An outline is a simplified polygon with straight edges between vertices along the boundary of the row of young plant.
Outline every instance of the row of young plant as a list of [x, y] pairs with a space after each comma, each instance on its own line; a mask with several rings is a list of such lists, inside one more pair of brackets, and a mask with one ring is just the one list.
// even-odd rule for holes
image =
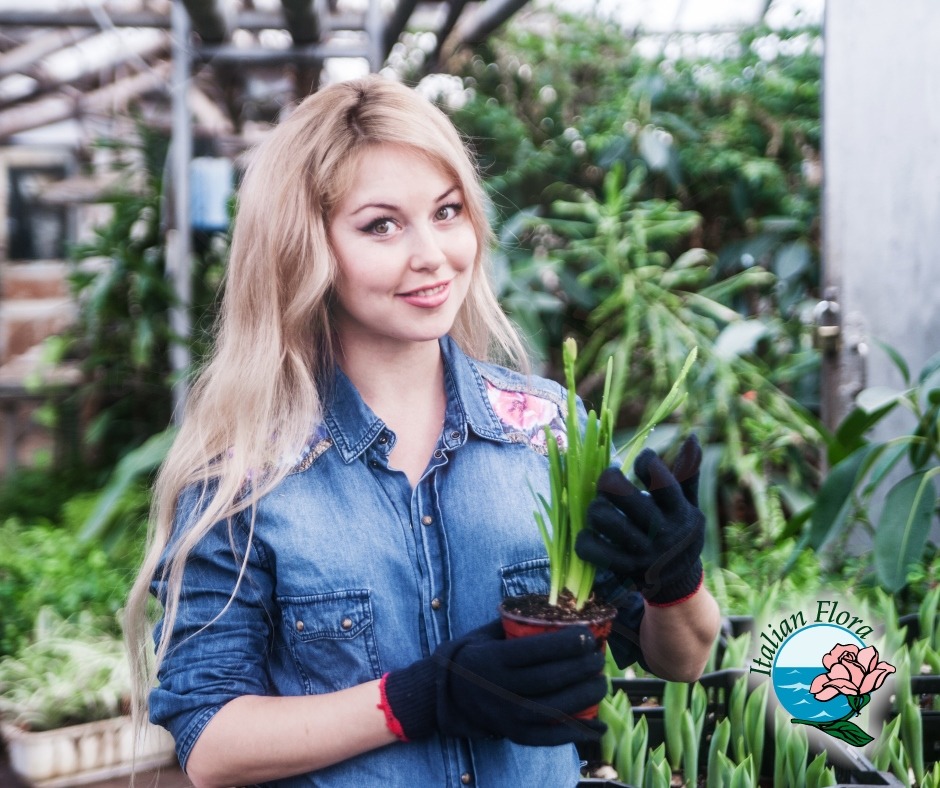
[[[608, 727], [600, 746], [601, 767], [594, 765], [591, 776], [618, 779], [631, 787], [669, 785], [673, 774], [681, 775], [682, 784], [695, 787], [701, 777], [707, 786], [757, 786], [762, 777], [776, 785], [835, 786], [843, 772], [851, 776], [852, 762], [837, 756], [842, 745], [793, 723], [776, 703], [768, 681], [756, 682], [748, 672], [754, 629], [735, 636], [723, 636], [712, 653], [703, 678], [691, 685], [662, 681], [648, 676], [638, 667], [624, 673], [608, 660], [611, 691], [601, 704], [599, 714]], [[879, 632], [873, 643], [881, 654], [890, 654], [897, 673], [890, 679], [890, 702], [862, 709], [858, 725], [875, 734], [875, 741], [859, 750], [874, 770], [903, 785], [933, 788], [940, 785], [940, 622], [940, 586], [925, 594], [916, 614], [899, 617], [894, 598], [879, 589], [855, 604], [865, 620], [879, 621]], [[751, 622], [752, 626], [781, 604], [781, 585], [771, 587]]]

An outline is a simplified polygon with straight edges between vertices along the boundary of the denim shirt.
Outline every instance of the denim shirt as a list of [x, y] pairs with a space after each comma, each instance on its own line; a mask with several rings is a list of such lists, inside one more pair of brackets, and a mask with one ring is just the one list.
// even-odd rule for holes
[[[548, 591], [548, 559], [535, 519], [533, 490], [549, 496], [543, 425], [548, 424], [564, 442], [565, 392], [557, 383], [470, 359], [446, 336], [440, 343], [445, 364], [446, 414], [442, 433], [425, 472], [413, 490], [405, 474], [388, 466], [395, 436], [367, 406], [347, 377], [338, 369], [326, 415], [290, 474], [258, 503], [253, 538], [248, 542], [248, 513], [235, 516], [232, 539], [225, 524], [218, 524], [197, 546], [187, 564], [179, 610], [170, 647], [150, 699], [151, 720], [172, 732], [183, 768], [195, 742], [215, 713], [227, 702], [241, 695], [297, 695], [327, 693], [364, 683], [430, 655], [439, 644], [492, 621], [503, 596]], [[463, 740], [435, 736], [428, 740], [388, 745], [313, 773], [270, 783], [279, 786], [524, 786], [575, 786], [579, 779], [579, 762], [575, 746], [527, 747], [503, 739]], [[177, 508], [177, 533], [193, 516], [196, 492], [183, 493]], [[246, 573], [227, 609], [228, 602], [247, 548]], [[165, 589], [155, 581], [153, 591], [162, 601]]]

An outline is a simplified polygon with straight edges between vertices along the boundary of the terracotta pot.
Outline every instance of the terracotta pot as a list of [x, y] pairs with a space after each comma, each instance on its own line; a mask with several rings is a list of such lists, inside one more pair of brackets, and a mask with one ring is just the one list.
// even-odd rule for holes
[[[616, 608], [605, 603], [589, 602], [591, 609], [586, 617], [580, 618], [573, 612], [568, 613], [563, 617], [552, 616], [547, 595], [527, 595], [523, 597], [511, 597], [500, 603], [499, 612], [506, 638], [522, 637], [554, 631], [565, 627], [578, 625], [587, 626], [595, 637], [600, 641], [602, 650], [606, 649], [606, 642], [612, 628], [617, 612]], [[508, 608], [514, 607], [521, 599], [529, 603], [540, 602], [547, 612], [545, 619], [537, 615], [525, 615]], [[593, 719], [597, 716], [598, 704], [588, 708], [574, 715], [578, 719]]]

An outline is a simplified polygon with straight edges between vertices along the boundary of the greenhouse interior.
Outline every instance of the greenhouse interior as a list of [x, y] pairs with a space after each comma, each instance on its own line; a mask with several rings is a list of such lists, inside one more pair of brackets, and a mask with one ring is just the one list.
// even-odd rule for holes
[[[160, 528], [159, 496], [188, 439], [235, 297], [228, 261], [247, 255], [233, 227], [254, 208], [240, 186], [260, 182], [251, 165], [322, 90], [374, 75], [408, 88], [454, 126], [482, 189], [479, 201], [436, 207], [433, 221], [471, 222], [486, 245], [472, 260], [524, 348], [531, 380], [553, 381], [565, 442], [527, 410], [537, 387], [488, 394], [493, 421], [508, 425], [505, 396], [518, 394], [522, 419], [505, 441], [535, 448], [537, 461], [573, 472], [572, 430], [600, 440], [604, 453], [586, 487], [537, 495], [531, 481], [487, 479], [496, 488], [517, 483], [524, 531], [561, 561], [555, 494], [573, 511], [601, 492], [598, 473], [613, 464], [664, 507], [637, 453], [650, 448], [678, 478], [696, 435], [695, 487], [681, 502], [695, 514], [703, 582], [721, 618], [695, 680], [663, 678], [641, 657], [622, 667], [612, 640], [603, 655], [607, 691], [596, 710], [597, 734], [577, 743], [580, 787], [940, 786], [940, 156], [940, 4], [924, 0], [394, 0], [0, 0], [0, 785], [19, 788], [222, 785], [180, 766], [180, 743], [164, 728], [132, 714], [135, 671], [125, 607]], [[302, 463], [275, 476], [288, 486], [342, 449], [331, 420], [323, 416]], [[488, 784], [482, 744], [472, 744], [448, 784]], [[331, 279], [311, 316], [351, 324], [342, 289]], [[411, 161], [462, 184], [437, 155], [410, 148]], [[411, 524], [412, 549], [434, 564], [431, 529]], [[346, 784], [325, 776], [245, 779], [271, 785]], [[658, 604], [638, 579], [630, 592], [652, 622]], [[279, 215], [280, 173], [270, 172], [270, 224], [289, 221]], [[226, 517], [270, 470], [251, 467]], [[414, 289], [404, 301], [434, 312], [433, 291]], [[408, 235], [405, 223], [382, 216], [369, 225]], [[361, 637], [353, 615], [332, 638]], [[225, 442], [212, 463], [237, 465]], [[461, 562], [440, 570], [456, 590]], [[329, 228], [331, 266], [345, 265]], [[323, 254], [314, 228], [302, 238]]]

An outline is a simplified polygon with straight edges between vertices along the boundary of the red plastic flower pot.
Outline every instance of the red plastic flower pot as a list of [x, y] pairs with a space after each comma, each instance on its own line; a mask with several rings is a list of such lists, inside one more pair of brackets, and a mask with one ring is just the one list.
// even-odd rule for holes
[[[547, 595], [527, 595], [507, 598], [500, 604], [499, 610], [506, 638], [522, 637], [554, 631], [565, 627], [578, 625], [587, 626], [595, 637], [600, 641], [602, 649], [606, 649], [606, 642], [612, 628], [617, 612], [616, 608], [608, 604], [591, 600], [578, 612], [571, 606], [562, 605], [554, 606], [549, 604]], [[598, 708], [596, 704], [574, 715], [578, 719], [594, 719], [597, 715]]]

